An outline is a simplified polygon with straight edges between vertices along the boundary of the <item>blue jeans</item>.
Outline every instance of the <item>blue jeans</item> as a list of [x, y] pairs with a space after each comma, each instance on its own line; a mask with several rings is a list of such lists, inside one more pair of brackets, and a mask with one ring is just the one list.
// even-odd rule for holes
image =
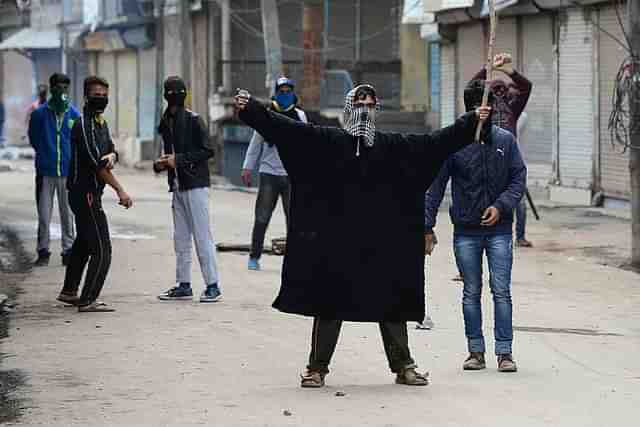
[[513, 250], [512, 235], [501, 235], [479, 236], [454, 235], [454, 248], [457, 262], [461, 269], [464, 280], [464, 286], [462, 303], [466, 334], [469, 352], [485, 352], [485, 344], [483, 334], [481, 300], [483, 268], [483, 252], [485, 252], [488, 260], [490, 279], [490, 288], [493, 295], [495, 327], [495, 351], [496, 355], [511, 353], [513, 337], [512, 318], [511, 275], [513, 260]]

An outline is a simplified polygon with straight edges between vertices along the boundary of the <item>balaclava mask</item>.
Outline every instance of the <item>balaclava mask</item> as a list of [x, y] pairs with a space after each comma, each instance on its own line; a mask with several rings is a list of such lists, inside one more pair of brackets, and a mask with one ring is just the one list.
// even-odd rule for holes
[[63, 114], [68, 108], [69, 104], [68, 87], [70, 83], [70, 79], [65, 75], [56, 73], [50, 77], [51, 95], [49, 104], [54, 112], [57, 114]]
[[185, 102], [187, 95], [187, 89], [185, 84], [183, 80], [177, 76], [174, 76], [167, 78], [164, 84], [164, 97], [167, 102], [169, 107], [174, 107], [184, 108]]
[[[296, 107], [298, 100], [294, 91], [295, 87], [293, 81], [285, 77], [281, 77], [276, 81], [275, 92], [274, 96], [272, 98], [272, 106], [275, 111], [282, 113], [292, 111]], [[285, 91], [281, 90], [283, 86], [289, 87], [290, 91]]]
[[[354, 88], [346, 95], [344, 111], [343, 113], [344, 127], [347, 132], [358, 139], [356, 155], [359, 156], [360, 150], [360, 143], [363, 142], [366, 147], [372, 147], [375, 142], [375, 125], [376, 117], [380, 105], [373, 86], [364, 84], [366, 85], [360, 85]], [[367, 95], [371, 96], [376, 101], [375, 106], [370, 106], [358, 105], [357, 101], [364, 99]]]

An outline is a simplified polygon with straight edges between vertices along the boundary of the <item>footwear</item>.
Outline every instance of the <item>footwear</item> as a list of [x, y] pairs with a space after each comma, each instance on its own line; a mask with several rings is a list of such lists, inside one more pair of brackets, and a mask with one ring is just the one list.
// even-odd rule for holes
[[259, 271], [261, 270], [261, 267], [258, 259], [252, 258], [250, 258], [248, 262], [248, 270]]
[[481, 370], [486, 368], [484, 353], [478, 352], [471, 352], [468, 357], [463, 364], [463, 370]]
[[69, 250], [70, 251], [66, 251], [61, 254], [62, 260], [62, 264], [63, 266], [67, 266], [70, 264], [71, 258], [71, 251]]
[[428, 377], [428, 373], [422, 374], [417, 373], [414, 368], [407, 368], [398, 373], [397, 374], [395, 382], [397, 384], [416, 386], [425, 386], [429, 384]]
[[528, 248], [532, 248], [533, 246], [533, 244], [529, 241], [523, 238], [524, 239], [520, 239], [516, 240], [516, 246], [519, 247]]
[[47, 250], [45, 249], [43, 250], [39, 250], [38, 253], [38, 257], [34, 263], [34, 266], [39, 267], [47, 266], [49, 265], [51, 253]]
[[191, 287], [176, 286], [163, 293], [158, 296], [159, 299], [164, 301], [179, 300], [193, 300], [193, 293]]
[[512, 354], [503, 354], [498, 356], [498, 372], [517, 372], [517, 367], [515, 362], [513, 359]]
[[79, 312], [113, 312], [116, 310], [115, 309], [102, 302], [95, 302], [88, 305], [83, 306], [79, 306], [78, 309]]
[[324, 387], [325, 383], [325, 374], [317, 371], [306, 370], [305, 373], [300, 375], [301, 379], [301, 388], [319, 388]]
[[80, 298], [74, 295], [69, 295], [62, 293], [60, 293], [56, 299], [61, 302], [75, 306], [79, 306]]
[[222, 299], [222, 295], [217, 285], [211, 285], [207, 286], [206, 290], [201, 293], [200, 300], [201, 303], [206, 303], [217, 302]]
[[430, 330], [434, 328], [434, 323], [430, 316], [426, 316], [424, 320], [422, 322], [418, 322], [416, 326], [416, 329], [423, 330]]

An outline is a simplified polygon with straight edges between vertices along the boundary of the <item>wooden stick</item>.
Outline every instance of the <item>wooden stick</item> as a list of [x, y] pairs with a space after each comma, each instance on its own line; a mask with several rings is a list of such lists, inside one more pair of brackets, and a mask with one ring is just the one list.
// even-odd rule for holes
[[[493, 72], [494, 50], [497, 25], [497, 14], [495, 8], [494, 0], [488, 0], [489, 13], [490, 19], [490, 33], [487, 56], [486, 71], [486, 75], [483, 95], [482, 104], [483, 107], [487, 106], [490, 89], [490, 85], [493, 78]], [[475, 142], [478, 143], [480, 142], [481, 131], [484, 124], [484, 120], [480, 120], [478, 123], [475, 136]]]

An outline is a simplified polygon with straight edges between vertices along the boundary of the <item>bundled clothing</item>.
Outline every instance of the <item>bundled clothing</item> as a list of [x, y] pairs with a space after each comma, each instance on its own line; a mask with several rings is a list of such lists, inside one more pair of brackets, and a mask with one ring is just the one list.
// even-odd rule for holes
[[70, 263], [67, 267], [62, 295], [73, 296], [77, 294], [83, 272], [88, 263], [85, 281], [80, 298], [79, 306], [84, 307], [96, 302], [104, 285], [111, 263], [112, 250], [108, 222], [102, 206], [102, 200], [105, 184], [98, 176], [98, 171], [107, 166], [107, 160], [100, 160], [107, 154], [116, 153], [107, 122], [99, 116], [94, 116], [85, 111], [82, 117], [76, 121], [71, 134], [72, 148], [69, 175], [67, 183], [71, 208], [75, 216], [77, 235], [72, 247]]
[[71, 141], [72, 130], [81, 115], [76, 108], [69, 105], [63, 113], [57, 114], [49, 104], [45, 102], [33, 111], [30, 116], [28, 130], [28, 137], [36, 155], [35, 163], [36, 175], [36, 203], [38, 214], [38, 241], [37, 246], [38, 252], [46, 255], [49, 251], [50, 239], [50, 226], [54, 197], [57, 195], [62, 234], [62, 249], [64, 253], [69, 251], [74, 240], [73, 220], [66, 191], [67, 179], [70, 171], [72, 154]]
[[[252, 234], [252, 242], [250, 254], [250, 258], [257, 260], [262, 256], [265, 235], [278, 199], [281, 198], [285, 214], [288, 222], [288, 217], [290, 194], [290, 185], [287, 172], [281, 161], [276, 144], [267, 143], [258, 132], [254, 131], [243, 164], [243, 170], [254, 170], [259, 162], [259, 186], [255, 209], [255, 219]], [[282, 114], [294, 120], [307, 123], [306, 114], [301, 109], [295, 108]]]
[[280, 292], [273, 305], [284, 312], [335, 320], [382, 322], [422, 321], [424, 317], [424, 193], [436, 176], [440, 167], [449, 156], [472, 141], [476, 122], [475, 113], [470, 113], [458, 119], [454, 125], [427, 135], [405, 135], [375, 132], [375, 144], [358, 150], [361, 140], [343, 129], [316, 126], [295, 121], [267, 109], [251, 98], [246, 108], [239, 113], [239, 118], [276, 145], [292, 185], [289, 231]]
[[[169, 191], [173, 193], [172, 206], [174, 225], [174, 241], [176, 257], [176, 283], [191, 283], [192, 243], [195, 240], [196, 250], [205, 285], [217, 285], [219, 280], [217, 266], [214, 240], [210, 229], [209, 208], [209, 196], [210, 176], [208, 162], [215, 154], [209, 146], [207, 131], [203, 120], [198, 114], [179, 106], [174, 114], [166, 111], [158, 128], [164, 143], [164, 154], [175, 154], [176, 169], [168, 169]], [[155, 172], [161, 172], [155, 165]]]

